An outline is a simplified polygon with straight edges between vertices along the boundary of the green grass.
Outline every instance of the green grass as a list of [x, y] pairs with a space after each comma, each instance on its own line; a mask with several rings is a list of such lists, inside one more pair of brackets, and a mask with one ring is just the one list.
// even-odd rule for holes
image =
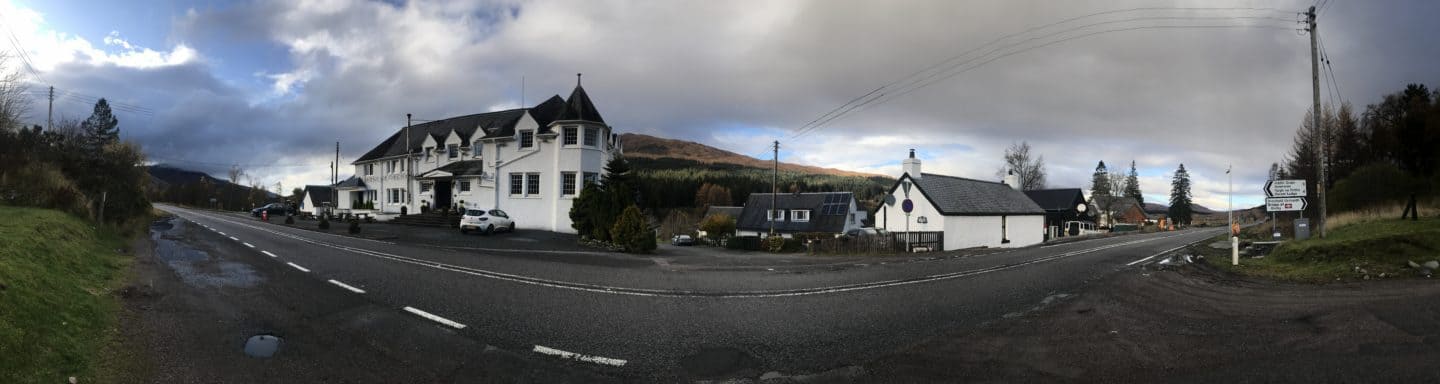
[[126, 247], [126, 239], [110, 228], [97, 228], [87, 221], [53, 210], [0, 206], [0, 282], [4, 287], [0, 292], [0, 383], [61, 383], [74, 376], [85, 382], [95, 374], [99, 351], [112, 336], [120, 302], [110, 291], [121, 282], [131, 258], [116, 251]]
[[1240, 266], [1231, 266], [1229, 251], [1210, 248], [1202, 245], [1198, 250], [1206, 256], [1211, 265], [1245, 275], [1281, 280], [1303, 282], [1332, 282], [1337, 280], [1363, 280], [1366, 275], [1373, 279], [1378, 278], [1383, 273], [1387, 277], [1415, 277], [1421, 274], [1406, 265], [1408, 260], [1418, 262], [1440, 259], [1440, 218], [1425, 218], [1418, 221], [1392, 219], [1371, 221], [1349, 225], [1331, 230], [1326, 239], [1314, 238], [1302, 241], [1288, 241], [1267, 257], [1260, 259], [1242, 258]]

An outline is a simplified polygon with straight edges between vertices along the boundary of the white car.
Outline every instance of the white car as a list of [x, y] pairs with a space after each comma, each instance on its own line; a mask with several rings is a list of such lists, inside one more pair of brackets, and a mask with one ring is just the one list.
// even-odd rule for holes
[[471, 230], [476, 230], [484, 234], [494, 233], [497, 229], [508, 232], [513, 232], [515, 228], [514, 221], [502, 210], [494, 209], [487, 211], [476, 209], [467, 209], [461, 218], [459, 228], [462, 234], [467, 233]]

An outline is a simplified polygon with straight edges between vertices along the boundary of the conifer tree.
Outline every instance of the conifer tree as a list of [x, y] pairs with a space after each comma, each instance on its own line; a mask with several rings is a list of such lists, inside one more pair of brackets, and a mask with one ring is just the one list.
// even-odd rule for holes
[[1192, 221], [1192, 208], [1191, 187], [1189, 175], [1182, 163], [1173, 176], [1169, 210], [1168, 215], [1171, 221], [1178, 224], [1189, 225]]

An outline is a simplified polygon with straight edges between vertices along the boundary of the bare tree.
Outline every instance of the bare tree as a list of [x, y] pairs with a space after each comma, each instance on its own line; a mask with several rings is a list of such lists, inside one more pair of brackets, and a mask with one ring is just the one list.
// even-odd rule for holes
[[1005, 165], [997, 171], [997, 177], [1003, 178], [1009, 172], [1013, 171], [1017, 177], [1018, 181], [1022, 190], [1033, 190], [1044, 189], [1046, 184], [1046, 173], [1043, 155], [1032, 155], [1030, 145], [1025, 140], [1018, 143], [1013, 143], [1005, 152]]
[[0, 130], [13, 130], [23, 127], [22, 121], [28, 112], [30, 105], [30, 100], [26, 93], [28, 89], [23, 80], [22, 72], [18, 69], [12, 70], [9, 66], [11, 55], [7, 53], [0, 52]]
[[241, 177], [246, 175], [244, 171], [240, 167], [238, 164], [233, 164], [228, 171], [228, 178], [231, 183], [238, 185]]

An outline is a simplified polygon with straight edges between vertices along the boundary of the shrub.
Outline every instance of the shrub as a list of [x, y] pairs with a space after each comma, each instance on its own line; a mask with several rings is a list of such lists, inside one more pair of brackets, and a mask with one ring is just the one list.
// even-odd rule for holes
[[328, 218], [324, 216], [321, 216], [321, 217], [318, 224], [318, 228], [323, 230], [327, 230], [330, 228], [330, 224]]
[[731, 236], [735, 232], [736, 226], [736, 222], [734, 218], [725, 214], [716, 214], [705, 219], [700, 225], [700, 229], [706, 232], [708, 238], [715, 240], [719, 240]]
[[361, 231], [361, 227], [358, 219], [354, 220], [351, 220], [348, 230], [349, 234], [359, 234]]
[[1392, 164], [1378, 163], [1359, 168], [1346, 178], [1335, 183], [1327, 196], [1327, 200], [1331, 213], [1341, 212], [1367, 208], [1385, 203], [1406, 201], [1411, 193], [1422, 192], [1424, 182], [1408, 175]]
[[610, 231], [614, 242], [622, 246], [627, 253], [647, 253], [653, 251], [656, 247], [655, 232], [648, 227], [645, 218], [637, 206], [631, 205], [624, 210]]
[[7, 172], [0, 176], [0, 198], [10, 205], [39, 207], [60, 210], [87, 219], [92, 218], [93, 212], [87, 198], [79, 189], [70, 178], [66, 177], [57, 167], [42, 163], [30, 163], [13, 171]]

